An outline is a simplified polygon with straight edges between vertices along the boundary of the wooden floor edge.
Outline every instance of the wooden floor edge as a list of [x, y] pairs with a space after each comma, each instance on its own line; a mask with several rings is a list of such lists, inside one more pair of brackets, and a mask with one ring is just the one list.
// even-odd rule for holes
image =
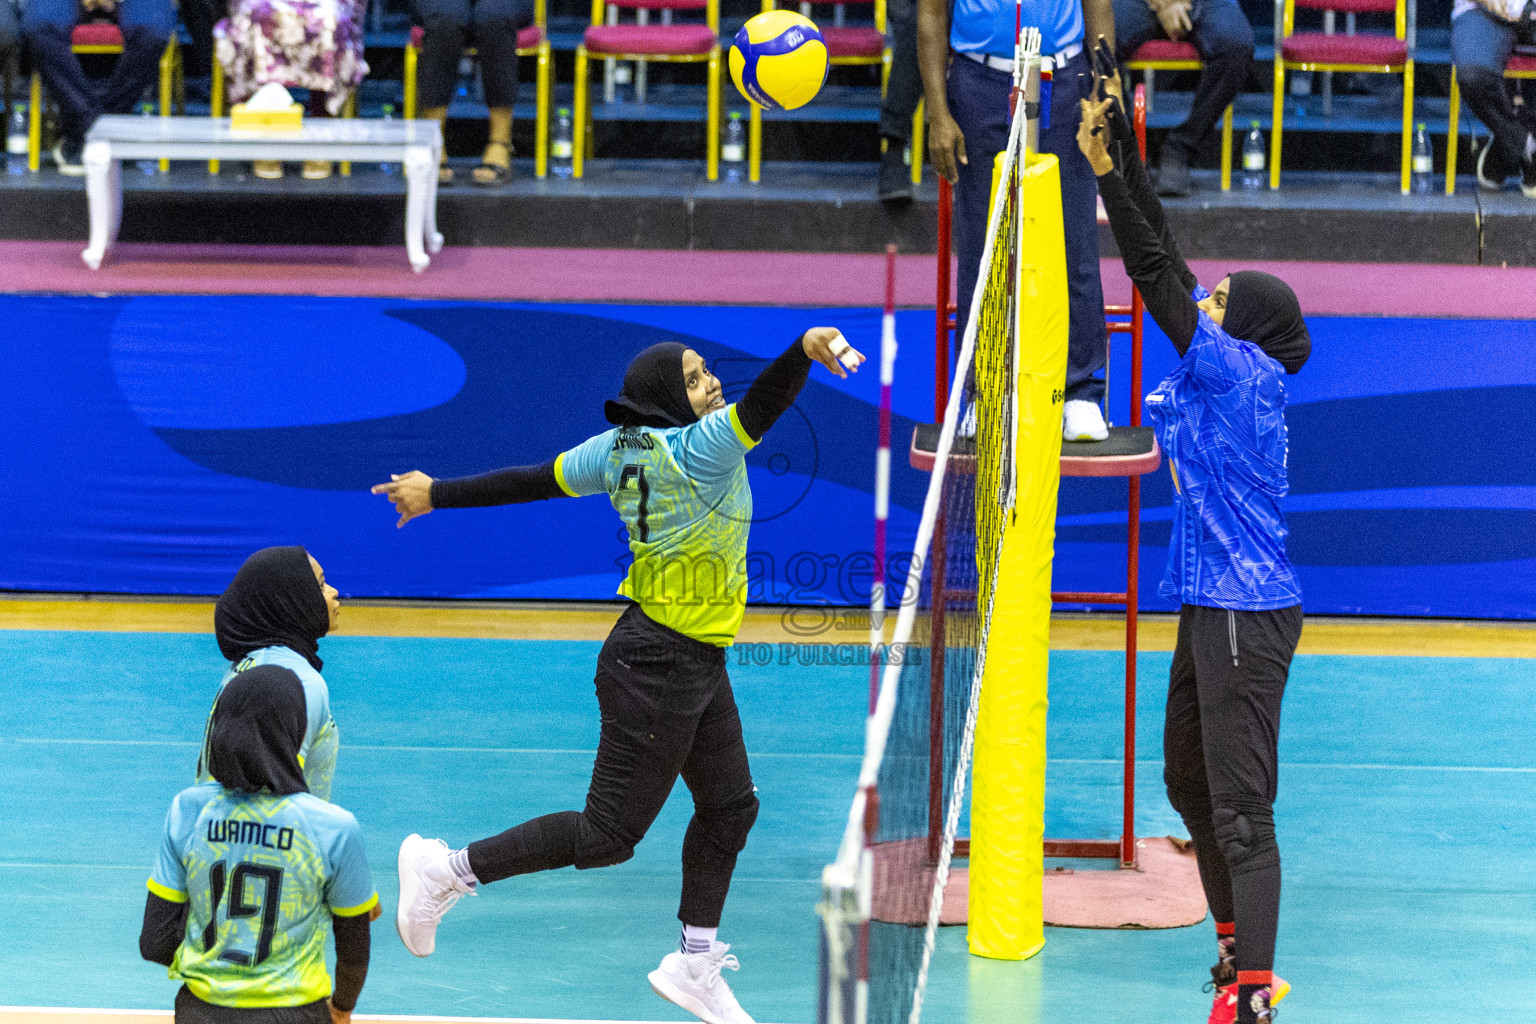
[[[344, 602], [337, 636], [601, 641], [622, 609], [618, 603], [355, 600]], [[1298, 653], [1339, 655], [1536, 658], [1536, 622], [1328, 617], [1308, 617]], [[71, 595], [18, 595], [0, 599], [0, 630], [42, 630], [212, 633], [214, 603], [206, 599], [141, 599]], [[737, 643], [868, 645], [869, 623], [863, 609], [816, 607], [754, 607], [747, 611]], [[1051, 619], [1051, 647], [1056, 650], [1108, 651], [1125, 648], [1124, 617], [1111, 614], [1058, 614]], [[1177, 616], [1145, 613], [1139, 616], [1138, 649], [1151, 652], [1172, 650], [1176, 639]], [[886, 623], [888, 640], [896, 624], [894, 615]]]
[[[125, 1017], [174, 1019], [173, 1011], [166, 1009], [134, 1009], [62, 1007], [0, 1006], [0, 1022], [7, 1024], [31, 1024], [37, 1020], [50, 1024], [86, 1024], [106, 1018], [121, 1018]], [[698, 1024], [698, 1021], [630, 1021], [560, 1018], [491, 1017], [376, 1014], [358, 1013], [352, 1017], [357, 1021], [392, 1021], [455, 1024]]]

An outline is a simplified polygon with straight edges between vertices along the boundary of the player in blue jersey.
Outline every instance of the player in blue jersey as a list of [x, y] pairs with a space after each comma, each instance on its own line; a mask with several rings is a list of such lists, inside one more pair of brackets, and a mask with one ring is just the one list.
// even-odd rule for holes
[[[369, 959], [369, 924], [378, 914], [378, 903], [358, 825], [352, 814], [307, 792], [298, 757], [307, 719], [304, 687], [294, 671], [275, 665], [258, 665], [237, 674], [223, 689], [210, 720], [206, 748], [211, 779], [183, 791], [173, 800], [150, 878], [139, 951], [147, 959], [167, 966], [171, 977], [184, 983], [175, 1000], [177, 1024], [347, 1024], [365, 980]], [[326, 968], [326, 926], [335, 933], [337, 965], [335, 986]]]
[[[335, 628], [339, 614], [337, 591], [326, 583], [322, 566], [300, 546], [264, 548], [248, 557], [215, 606], [215, 636], [221, 651], [231, 664], [221, 683], [221, 690], [239, 673], [260, 665], [275, 665], [291, 671], [303, 685], [306, 705], [306, 727], [298, 755], [309, 793], [329, 801], [340, 737], [331, 715], [328, 686], [320, 673], [323, 664], [318, 654], [318, 640]], [[204, 783], [210, 779], [206, 742], [198, 760], [197, 780]]]
[[1303, 622], [1301, 588], [1285, 550], [1288, 532], [1280, 501], [1288, 491], [1285, 375], [1297, 373], [1311, 355], [1310, 335], [1293, 290], [1273, 275], [1249, 270], [1228, 275], [1209, 293], [1199, 285], [1178, 251], [1144, 167], [1121, 101], [1112, 55], [1100, 40], [1099, 60], [1109, 69], [1096, 102], [1084, 101], [1078, 144], [1093, 167], [1122, 259], [1149, 312], [1177, 349], [1181, 361], [1145, 400], [1176, 488], [1168, 565], [1159, 593], [1182, 604], [1164, 725], [1165, 780], [1170, 801], [1181, 814], [1195, 847], [1202, 884], [1216, 923], [1218, 946], [1210, 1024], [1267, 1022], [1288, 986], [1273, 974], [1281, 878], [1272, 807], [1277, 791], [1279, 723], [1283, 693]]
[[458, 480], [436, 480], [416, 471], [373, 488], [392, 500], [403, 524], [436, 508], [483, 506], [604, 493], [627, 526], [633, 562], [618, 592], [630, 602], [602, 647], [595, 677], [602, 729], [585, 810], [545, 815], [457, 850], [413, 834], [401, 845], [398, 932], [413, 955], [430, 955], [442, 914], [479, 885], [534, 871], [615, 865], [630, 858], [681, 775], [695, 802], [682, 850], [681, 940], [648, 977], [654, 991], [712, 1024], [753, 1024], [720, 974], [740, 966], [716, 935], [736, 861], [759, 810], [724, 654], [742, 623], [746, 592], [746, 554], [753, 503], [744, 458], [796, 398], [816, 361], [843, 378], [864, 359], [832, 328], [812, 328], [763, 371], [739, 403], [729, 405], [700, 355], [676, 342], [653, 346], [630, 362], [619, 397], [604, 406], [613, 428], [537, 467], [520, 467]]

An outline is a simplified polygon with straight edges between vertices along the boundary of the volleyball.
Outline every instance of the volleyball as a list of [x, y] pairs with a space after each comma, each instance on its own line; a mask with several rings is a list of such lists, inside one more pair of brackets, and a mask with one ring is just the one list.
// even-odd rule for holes
[[806, 17], [792, 11], [772, 10], [751, 17], [736, 35], [728, 56], [731, 77], [739, 91], [750, 101], [761, 108], [790, 110], [803, 106], [816, 96], [826, 79], [829, 65], [826, 45], [817, 26]]

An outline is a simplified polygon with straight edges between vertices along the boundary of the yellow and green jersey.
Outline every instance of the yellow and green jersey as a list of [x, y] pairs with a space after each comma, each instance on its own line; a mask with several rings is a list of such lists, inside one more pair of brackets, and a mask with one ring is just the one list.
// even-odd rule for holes
[[[261, 665], [275, 665], [292, 671], [302, 684], [306, 703], [306, 729], [298, 757], [309, 793], [329, 801], [339, 745], [339, 734], [331, 714], [327, 683], [306, 658], [286, 646], [273, 646], [252, 652], [231, 667], [220, 683], [220, 692], [237, 674]], [[200, 754], [196, 782], [213, 781], [208, 769], [207, 732], [206, 728], [204, 746]]]
[[554, 464], [557, 483], [571, 497], [606, 492], [627, 526], [633, 562], [617, 592], [637, 602], [649, 618], [697, 640], [725, 648], [733, 643], [742, 622], [747, 585], [746, 556], [753, 503], [744, 458], [755, 443], [742, 426], [734, 404], [681, 428], [622, 427], [598, 435], [559, 456]]
[[331, 915], [354, 916], [369, 913], [378, 903], [356, 818], [345, 810], [305, 792], [284, 796], [245, 794], [210, 781], [182, 791], [173, 801], [147, 888], [162, 899], [189, 904], [186, 930], [169, 971], [202, 1001], [226, 1007], [256, 1008], [306, 1005], [329, 996], [332, 988], [324, 954]]

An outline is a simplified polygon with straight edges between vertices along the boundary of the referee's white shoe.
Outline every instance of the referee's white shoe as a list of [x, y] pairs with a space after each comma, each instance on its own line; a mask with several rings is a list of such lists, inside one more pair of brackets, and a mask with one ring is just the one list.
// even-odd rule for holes
[[664, 957], [659, 967], [648, 975], [651, 987], [661, 997], [687, 1010], [709, 1024], [755, 1024], [754, 1019], [744, 1011], [721, 975], [722, 969], [739, 970], [739, 962], [735, 956], [728, 955], [729, 945], [715, 940], [709, 952], [693, 954], [674, 952]]
[[403, 841], [397, 858], [400, 892], [396, 920], [397, 931], [408, 951], [419, 958], [433, 954], [437, 928], [443, 916], [466, 894], [474, 894], [474, 890], [459, 879], [449, 863], [450, 848], [443, 841], [436, 839], [427, 840], [413, 833]]

